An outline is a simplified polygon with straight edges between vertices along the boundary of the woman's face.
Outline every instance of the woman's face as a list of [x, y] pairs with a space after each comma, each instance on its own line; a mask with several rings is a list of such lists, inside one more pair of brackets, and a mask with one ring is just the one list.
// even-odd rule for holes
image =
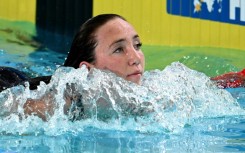
[[104, 69], [109, 70], [113, 72], [126, 80], [139, 84], [144, 70], [144, 64], [145, 64], [143, 51], [142, 53], [141, 48], [141, 44], [140, 39], [137, 33], [131, 25], [127, 22], [119, 18], [114, 19], [109, 21], [98, 29], [95, 34], [95, 36], [97, 41], [97, 45], [95, 49], [95, 59], [94, 67], [100, 69]]

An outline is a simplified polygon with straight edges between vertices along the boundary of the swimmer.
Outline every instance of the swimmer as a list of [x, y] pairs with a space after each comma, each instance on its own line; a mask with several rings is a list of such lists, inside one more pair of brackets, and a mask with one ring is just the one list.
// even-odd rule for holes
[[[103, 14], [92, 18], [83, 24], [73, 40], [70, 51], [64, 64], [66, 66], [77, 68], [81, 67], [84, 65], [89, 69], [95, 68], [103, 70], [108, 70], [125, 79], [126, 80], [139, 84], [141, 83], [141, 79], [144, 71], [145, 62], [144, 55], [141, 49], [142, 44], [140, 38], [138, 34], [131, 24], [127, 22], [124, 18], [118, 15], [114, 14]], [[45, 112], [51, 115], [54, 113], [52, 102], [49, 101], [52, 99], [52, 95], [46, 95], [40, 99], [32, 99], [28, 100], [24, 106], [25, 112], [26, 114], [30, 114], [34, 113], [46, 121], [46, 117]], [[71, 105], [73, 99], [66, 94], [65, 97], [67, 103], [64, 107], [64, 114], [68, 112]]]
[[[112, 72], [126, 80], [133, 82], [137, 84], [141, 84], [141, 79], [144, 71], [145, 63], [144, 55], [141, 49], [142, 44], [139, 36], [131, 24], [126, 21], [123, 17], [115, 14], [103, 14], [94, 17], [90, 19], [82, 25], [80, 29], [74, 38], [71, 47], [70, 51], [64, 64], [66, 66], [77, 68], [82, 67], [84, 64], [89, 70], [95, 68], [103, 70], [108, 70]], [[46, 120], [46, 113], [51, 116], [54, 112], [54, 107], [50, 99], [52, 99], [52, 95], [50, 94], [44, 96], [40, 99], [30, 99], [25, 103], [24, 108], [25, 114], [34, 114], [40, 117], [44, 120]], [[72, 98], [68, 94], [64, 96], [66, 103], [64, 107], [64, 112], [66, 115], [70, 108], [72, 102]], [[35, 80], [30, 79], [27, 81], [31, 82], [31, 86], [33, 84], [33, 89], [37, 86], [38, 82], [42, 81], [43, 78], [38, 78]], [[211, 78], [218, 83], [219, 78]], [[47, 83], [51, 77], [47, 76], [49, 77], [45, 77]]]

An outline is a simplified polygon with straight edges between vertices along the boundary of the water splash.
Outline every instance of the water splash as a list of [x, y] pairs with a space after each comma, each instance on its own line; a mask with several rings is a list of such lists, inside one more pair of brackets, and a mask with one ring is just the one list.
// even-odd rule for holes
[[[37, 90], [32, 91], [28, 89], [28, 84], [25, 86], [19, 86], [8, 89], [0, 93], [0, 107], [3, 109], [0, 113], [0, 133], [21, 134], [37, 134], [44, 133], [47, 135], [58, 135], [65, 132], [76, 133], [83, 131], [86, 127], [126, 131], [157, 132], [180, 132], [187, 124], [191, 125], [192, 121], [198, 118], [208, 118], [233, 115], [243, 115], [244, 111], [228, 91], [216, 87], [205, 74], [190, 69], [181, 63], [175, 62], [168, 66], [163, 71], [157, 70], [145, 72], [141, 85], [139, 85], [126, 81], [112, 73], [95, 69], [89, 71], [84, 67], [77, 69], [66, 67], [61, 67], [57, 69], [52, 78], [50, 84], [41, 83]], [[48, 95], [55, 107], [54, 115], [48, 117], [48, 121], [44, 122], [39, 118], [33, 115], [26, 117], [23, 112], [23, 106], [28, 98], [35, 99], [41, 99], [44, 95]], [[67, 98], [77, 104], [69, 111], [68, 116], [64, 114], [64, 108]], [[77, 112], [78, 107], [82, 108], [83, 112]], [[72, 122], [71, 119], [76, 121]]]

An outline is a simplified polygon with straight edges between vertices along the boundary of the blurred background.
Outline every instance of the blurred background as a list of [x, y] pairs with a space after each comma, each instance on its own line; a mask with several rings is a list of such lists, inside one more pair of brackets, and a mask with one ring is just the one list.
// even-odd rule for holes
[[114, 13], [122, 15], [133, 25], [140, 36], [143, 43], [142, 49], [146, 57], [146, 70], [161, 69], [175, 61], [179, 61], [191, 68], [203, 72], [209, 76], [213, 76], [232, 71], [238, 71], [245, 67], [245, 1], [237, 0], [153, 0], [74, 0], [0, 0], [0, 65], [14, 67], [26, 72], [32, 76], [49, 75], [59, 66], [62, 65], [69, 50], [73, 36], [82, 23], [93, 16], [105, 13]]

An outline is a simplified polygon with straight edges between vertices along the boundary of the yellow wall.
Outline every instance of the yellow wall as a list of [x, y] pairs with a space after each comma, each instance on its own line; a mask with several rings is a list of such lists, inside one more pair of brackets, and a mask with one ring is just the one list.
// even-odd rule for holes
[[1, 19], [16, 20], [25, 21], [29, 21], [34, 23], [35, 22], [36, 0], [0, 0], [0, 17]]
[[104, 13], [116, 13], [121, 15], [125, 17], [133, 25], [140, 35], [142, 40], [144, 44], [155, 45], [185, 46], [205, 46], [227, 48], [231, 48], [245, 50], [245, 26], [231, 24], [198, 19], [184, 17], [171, 15], [167, 13], [166, 6], [167, 0], [94, 0], [94, 4], [93, 15], [96, 15]]
[[[171, 15], [167, 13], [166, 6], [167, 0], [93, 0], [93, 14], [95, 15], [103, 13], [117, 13], [125, 17], [129, 22], [133, 24], [136, 29], [139, 33], [142, 39], [144, 44], [155, 45], [182, 46], [205, 46], [227, 48], [231, 48], [245, 50], [245, 26], [231, 24], [218, 22]], [[0, 18], [5, 19], [14, 20], [29, 21], [35, 23], [36, 0], [0, 0]]]

